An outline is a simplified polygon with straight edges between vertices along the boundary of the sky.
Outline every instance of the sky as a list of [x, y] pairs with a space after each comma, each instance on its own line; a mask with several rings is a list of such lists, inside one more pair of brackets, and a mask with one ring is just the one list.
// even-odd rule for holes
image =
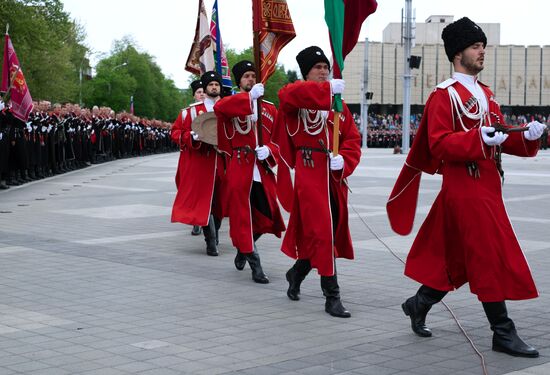
[[[194, 35], [199, 0], [157, 0], [146, 2], [131, 0], [62, 0], [65, 10], [84, 27], [87, 36], [85, 42], [92, 51], [91, 60], [92, 66], [104, 55], [111, 51], [114, 41], [130, 35], [141, 51], [152, 55], [164, 74], [175, 81], [177, 88], [188, 88], [190, 75], [184, 69]], [[498, 0], [412, 0], [417, 22], [423, 22], [431, 15], [453, 15], [456, 19], [466, 16], [478, 23], [501, 23], [501, 44], [530, 45], [550, 45], [550, 33], [548, 29], [550, 14], [550, 2], [546, 0], [524, 0], [520, 3]], [[288, 69], [299, 71], [295, 57], [300, 50], [311, 45], [319, 45], [328, 55], [330, 51], [328, 33], [324, 19], [324, 0], [287, 0], [297, 35], [281, 52], [278, 61]], [[224, 45], [239, 51], [252, 46], [252, 0], [218, 0], [220, 29]], [[402, 9], [405, 5], [405, 0], [378, 0], [378, 10], [367, 19], [361, 30], [360, 40], [382, 41], [382, 30], [391, 22], [400, 22]], [[207, 12], [210, 16], [214, 0], [204, 0]]]

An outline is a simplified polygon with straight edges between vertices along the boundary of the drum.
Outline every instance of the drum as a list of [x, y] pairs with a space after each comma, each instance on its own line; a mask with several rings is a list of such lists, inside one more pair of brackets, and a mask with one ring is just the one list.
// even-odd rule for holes
[[191, 129], [199, 136], [199, 140], [206, 143], [216, 146], [217, 144], [217, 120], [216, 116], [214, 112], [207, 112], [198, 116], [192, 121], [191, 125]]

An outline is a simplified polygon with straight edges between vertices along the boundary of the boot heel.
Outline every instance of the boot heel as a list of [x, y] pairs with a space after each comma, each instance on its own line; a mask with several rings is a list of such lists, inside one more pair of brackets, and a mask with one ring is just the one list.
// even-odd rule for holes
[[402, 305], [401, 306], [403, 311], [406, 316], [410, 316], [410, 312], [406, 304], [407, 303], [402, 303]]

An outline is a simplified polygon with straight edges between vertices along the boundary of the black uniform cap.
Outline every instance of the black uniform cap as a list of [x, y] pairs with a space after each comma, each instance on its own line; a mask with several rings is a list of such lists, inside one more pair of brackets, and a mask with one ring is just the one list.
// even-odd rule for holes
[[194, 80], [190, 85], [192, 90], [192, 95], [195, 95], [195, 93], [198, 89], [203, 87], [202, 85], [202, 81], [198, 80]]
[[305, 80], [307, 75], [313, 66], [319, 62], [323, 62], [327, 63], [330, 71], [330, 63], [328, 59], [324, 53], [322, 49], [316, 46], [312, 46], [305, 49], [298, 53], [296, 57], [303, 79]]
[[478, 42], [482, 42], [485, 48], [487, 44], [487, 37], [481, 28], [467, 17], [464, 17], [452, 23], [451, 23], [444, 28], [441, 36], [444, 42], [445, 52], [450, 62], [452, 62], [455, 55], [470, 46]]
[[201, 79], [203, 89], [206, 90], [206, 88], [210, 82], [217, 81], [220, 85], [221, 87], [222, 83], [222, 78], [220, 74], [214, 71], [210, 71], [206, 72], [202, 75], [200, 81]]
[[247, 60], [243, 60], [235, 64], [232, 69], [233, 75], [234, 75], [235, 83], [239, 88], [240, 86], [240, 81], [245, 72], [252, 71], [256, 72], [255, 71], [255, 66], [252, 62]]

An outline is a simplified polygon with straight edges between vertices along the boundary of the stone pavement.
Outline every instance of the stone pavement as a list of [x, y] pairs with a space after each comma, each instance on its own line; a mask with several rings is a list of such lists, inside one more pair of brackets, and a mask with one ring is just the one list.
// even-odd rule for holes
[[[287, 299], [285, 273], [293, 262], [279, 251], [280, 239], [266, 235], [259, 240], [260, 252], [270, 285], [253, 284], [248, 266], [242, 273], [234, 269], [227, 220], [222, 223], [220, 257], [206, 257], [203, 237], [191, 237], [189, 226], [170, 223], [171, 205], [175, 194], [174, 175], [178, 155], [174, 153], [106, 163], [0, 192], [0, 375], [13, 374], [141, 374], [317, 374], [482, 374], [480, 361], [442, 304], [436, 305], [427, 319], [435, 335], [425, 340], [414, 335], [399, 305], [419, 287], [401, 274], [403, 267], [370, 233], [361, 218], [403, 258], [414, 236], [398, 237], [390, 230], [383, 207], [405, 157], [386, 150], [368, 150], [351, 181], [350, 220], [357, 260], [337, 262], [343, 301], [353, 314], [352, 319], [337, 319], [326, 314], [318, 276], [312, 273], [303, 284], [300, 302]], [[542, 297], [531, 301], [509, 302], [509, 310], [523, 338], [540, 349], [540, 359], [516, 359], [490, 350], [491, 334], [480, 304], [465, 286], [445, 299], [484, 356], [490, 374], [550, 374], [550, 231], [550, 152], [546, 151], [534, 159], [504, 158], [507, 179], [504, 190], [508, 211], [533, 271]], [[423, 177], [416, 226], [417, 230], [440, 186], [439, 177]]]

